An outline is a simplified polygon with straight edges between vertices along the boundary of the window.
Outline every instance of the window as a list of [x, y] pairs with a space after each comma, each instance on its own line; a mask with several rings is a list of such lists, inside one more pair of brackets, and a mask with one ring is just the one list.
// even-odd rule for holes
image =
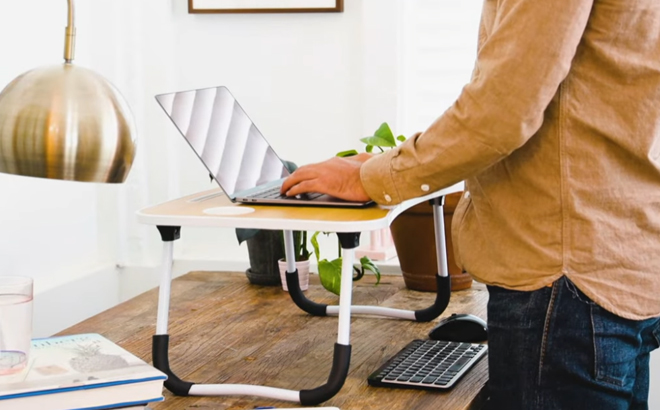
[[405, 0], [403, 8], [402, 66], [401, 75], [402, 97], [400, 109], [403, 130], [407, 135], [424, 130], [456, 100], [465, 84], [469, 81], [476, 57], [478, 30], [483, 0]]

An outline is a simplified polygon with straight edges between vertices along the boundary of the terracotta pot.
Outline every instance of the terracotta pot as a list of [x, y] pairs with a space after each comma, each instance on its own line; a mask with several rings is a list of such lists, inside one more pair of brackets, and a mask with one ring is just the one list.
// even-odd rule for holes
[[[304, 261], [296, 261], [296, 268], [298, 271], [298, 275], [300, 288], [303, 292], [308, 289], [309, 280], [309, 276], [310, 260]], [[281, 258], [278, 262], [281, 279], [282, 287], [284, 291], [288, 291], [288, 288], [286, 280], [286, 274], [287, 264], [285, 260]]]
[[[432, 204], [424, 202], [409, 209], [396, 218], [390, 226], [405, 284], [408, 288], [414, 290], [434, 292], [437, 290], [435, 277], [437, 268]], [[462, 193], [455, 193], [445, 196], [444, 215], [445, 232], [448, 268], [451, 279], [452, 291], [469, 288], [472, 284], [472, 278], [456, 265], [451, 234], [452, 217]]]

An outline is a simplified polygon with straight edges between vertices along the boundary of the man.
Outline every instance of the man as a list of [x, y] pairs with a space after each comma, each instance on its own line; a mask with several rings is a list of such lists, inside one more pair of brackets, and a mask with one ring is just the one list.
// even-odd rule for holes
[[292, 196], [304, 192], [322, 192], [350, 200], [372, 199], [387, 206], [466, 180], [466, 192], [453, 221], [459, 263], [478, 280], [489, 285], [489, 356], [491, 408], [500, 410], [573, 409], [647, 409], [649, 385], [649, 353], [660, 345], [660, 99], [660, 0], [485, 0], [479, 36], [479, 49], [474, 75], [454, 105], [421, 134], [415, 136], [398, 148], [373, 157], [367, 154], [347, 159], [334, 158], [319, 164], [302, 167], [287, 180], [282, 191]]

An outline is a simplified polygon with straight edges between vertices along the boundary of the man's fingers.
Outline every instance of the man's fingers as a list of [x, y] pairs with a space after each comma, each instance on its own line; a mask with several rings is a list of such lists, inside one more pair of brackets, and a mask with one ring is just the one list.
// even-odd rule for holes
[[305, 180], [293, 186], [284, 193], [288, 196], [294, 196], [300, 194], [311, 192], [315, 192], [318, 190], [314, 188], [316, 188], [317, 182], [316, 180]]
[[306, 166], [298, 169], [286, 179], [283, 183], [281, 187], [281, 194], [285, 194], [292, 186], [296, 185], [305, 180], [309, 179], [309, 175], [308, 166]]
[[341, 199], [356, 201], [368, 200], [370, 196], [365, 192], [360, 179], [360, 169], [362, 160], [368, 160], [369, 155], [364, 155], [359, 157], [359, 161], [335, 157], [320, 163], [305, 166], [300, 168], [286, 179], [283, 184], [281, 189], [281, 193], [288, 196], [293, 196], [305, 193], [314, 192], [331, 195]]
[[294, 173], [285, 179], [281, 187], [280, 192], [281, 194], [285, 194], [292, 186], [298, 183], [296, 176], [296, 174]]

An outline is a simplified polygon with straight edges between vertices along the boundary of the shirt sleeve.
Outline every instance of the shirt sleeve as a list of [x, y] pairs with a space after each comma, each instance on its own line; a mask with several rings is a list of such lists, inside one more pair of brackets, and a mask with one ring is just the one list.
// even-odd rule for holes
[[594, 0], [500, 0], [494, 6], [495, 0], [485, 0], [485, 7], [495, 7], [493, 27], [479, 49], [473, 78], [463, 90], [456, 102], [423, 133], [415, 135], [400, 146], [367, 161], [361, 168], [361, 180], [369, 196], [380, 204], [391, 205], [441, 189], [477, 174], [505, 157], [528, 141], [541, 127], [546, 109], [568, 73], [589, 19]]

